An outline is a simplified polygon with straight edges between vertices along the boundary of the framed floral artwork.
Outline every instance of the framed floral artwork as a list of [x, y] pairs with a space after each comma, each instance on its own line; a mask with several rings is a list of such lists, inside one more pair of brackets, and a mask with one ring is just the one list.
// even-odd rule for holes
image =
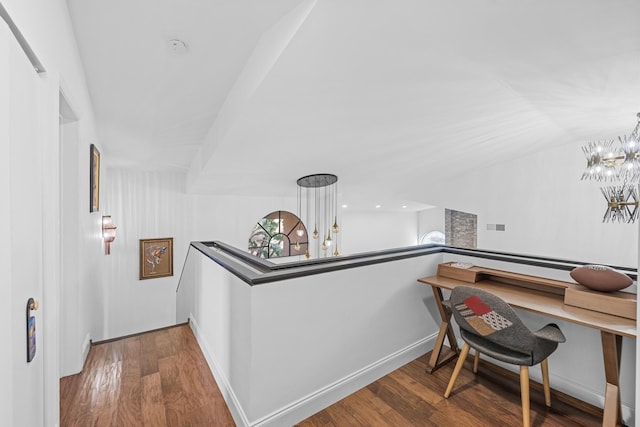
[[140, 280], [163, 277], [173, 276], [173, 238], [158, 238], [154, 239], [140, 239]]

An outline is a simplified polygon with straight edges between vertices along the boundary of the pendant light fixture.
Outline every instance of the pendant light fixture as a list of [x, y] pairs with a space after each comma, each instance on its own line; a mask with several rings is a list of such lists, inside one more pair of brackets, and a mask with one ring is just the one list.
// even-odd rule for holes
[[[331, 174], [313, 174], [297, 179], [298, 191], [298, 207], [301, 215], [302, 199], [303, 195], [306, 199], [306, 218], [307, 224], [310, 224], [312, 219], [314, 226], [314, 230], [311, 237], [316, 241], [315, 248], [315, 256], [339, 255], [337, 248], [337, 236], [340, 230], [337, 217], [337, 186], [338, 176]], [[335, 252], [327, 252], [332, 245], [335, 245]], [[306, 259], [311, 257], [309, 250], [307, 250]], [[322, 255], [319, 250], [323, 251]], [[313, 208], [311, 205], [313, 200]]]
[[592, 142], [582, 148], [587, 160], [587, 167], [582, 176], [582, 180], [592, 180], [600, 182], [609, 182], [613, 185], [601, 187], [601, 191], [607, 203], [607, 207], [602, 222], [634, 223], [640, 217], [640, 198], [638, 192], [638, 184], [640, 180], [640, 113], [637, 113], [638, 122], [632, 132], [628, 135], [618, 137], [619, 145], [615, 144], [615, 140]]

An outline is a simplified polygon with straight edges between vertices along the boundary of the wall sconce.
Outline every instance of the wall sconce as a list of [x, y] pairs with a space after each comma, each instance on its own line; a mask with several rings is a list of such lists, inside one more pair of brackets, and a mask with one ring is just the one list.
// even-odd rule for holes
[[102, 216], [102, 234], [105, 245], [105, 255], [110, 255], [110, 244], [115, 240], [116, 234], [116, 227], [113, 223], [110, 215], [105, 215], [107, 216]]

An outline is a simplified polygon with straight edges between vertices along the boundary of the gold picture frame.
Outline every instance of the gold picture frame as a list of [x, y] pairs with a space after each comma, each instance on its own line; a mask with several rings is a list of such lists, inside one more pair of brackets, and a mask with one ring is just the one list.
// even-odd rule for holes
[[99, 211], [99, 203], [100, 181], [100, 152], [94, 144], [90, 144], [90, 212], [95, 212]]
[[173, 238], [157, 238], [153, 239], [140, 239], [140, 280], [164, 277], [173, 276]]

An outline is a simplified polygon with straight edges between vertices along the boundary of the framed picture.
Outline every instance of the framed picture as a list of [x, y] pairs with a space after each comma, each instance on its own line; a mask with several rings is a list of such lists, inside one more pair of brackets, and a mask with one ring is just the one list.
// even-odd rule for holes
[[99, 211], [99, 201], [100, 179], [100, 152], [94, 144], [91, 144], [90, 149], [90, 212], [95, 212]]
[[140, 239], [140, 280], [170, 276], [173, 276], [173, 238], [159, 238], [155, 239]]

